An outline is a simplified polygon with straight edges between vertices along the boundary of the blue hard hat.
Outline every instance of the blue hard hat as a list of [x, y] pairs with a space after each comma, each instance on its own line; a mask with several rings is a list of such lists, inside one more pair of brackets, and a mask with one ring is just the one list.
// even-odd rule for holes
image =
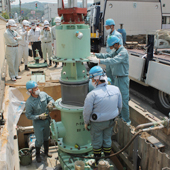
[[89, 78], [92, 78], [98, 76], [104, 75], [104, 73], [103, 69], [99, 66], [95, 66], [91, 68], [89, 72]]
[[120, 40], [117, 36], [113, 35], [112, 35], [108, 37], [107, 42], [107, 43], [109, 47], [114, 45], [115, 44], [120, 42]]
[[108, 84], [111, 85], [112, 84], [112, 80], [108, 77], [107, 78]]
[[26, 87], [27, 91], [28, 89], [32, 89], [38, 86], [36, 82], [34, 81], [29, 81], [26, 83]]
[[108, 26], [115, 25], [115, 21], [112, 19], [107, 19], [105, 23], [105, 26]]

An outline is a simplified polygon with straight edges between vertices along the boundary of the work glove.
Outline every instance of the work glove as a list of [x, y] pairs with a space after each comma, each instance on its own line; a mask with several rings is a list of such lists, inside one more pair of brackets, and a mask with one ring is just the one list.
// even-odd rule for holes
[[84, 126], [87, 131], [90, 131], [89, 127], [88, 129], [89, 124], [85, 124]]
[[88, 60], [92, 63], [94, 63], [99, 64], [100, 62], [101, 61], [97, 58], [93, 58], [95, 57], [91, 58]]
[[43, 112], [40, 116], [39, 114], [39, 119], [44, 120], [48, 117], [48, 114], [44, 113]]
[[51, 112], [53, 109], [53, 102], [51, 100], [47, 105], [48, 110]]

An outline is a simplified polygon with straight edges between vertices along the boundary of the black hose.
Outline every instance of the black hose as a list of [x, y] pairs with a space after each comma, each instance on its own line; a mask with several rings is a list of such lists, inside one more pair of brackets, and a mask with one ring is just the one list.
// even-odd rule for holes
[[142, 132], [144, 131], [142, 130], [141, 130], [137, 132], [128, 143], [125, 147], [116, 153], [112, 154], [108, 156], [100, 157], [98, 157], [94, 158], [96, 157], [83, 156], [66, 153], [72, 156], [81, 158], [92, 159], [103, 159], [112, 157], [117, 155], [124, 151], [128, 146], [129, 148], [129, 146], [138, 135]]

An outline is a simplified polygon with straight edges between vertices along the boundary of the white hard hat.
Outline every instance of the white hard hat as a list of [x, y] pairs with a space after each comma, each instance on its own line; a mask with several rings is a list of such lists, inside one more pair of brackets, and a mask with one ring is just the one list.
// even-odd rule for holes
[[11, 19], [8, 20], [8, 25], [11, 26], [16, 26], [15, 20]]
[[55, 22], [61, 22], [61, 17], [56, 17], [54, 21]]
[[44, 25], [49, 25], [49, 23], [46, 19], [44, 22]]
[[29, 24], [30, 23], [26, 20], [23, 20], [22, 25], [28, 26]]

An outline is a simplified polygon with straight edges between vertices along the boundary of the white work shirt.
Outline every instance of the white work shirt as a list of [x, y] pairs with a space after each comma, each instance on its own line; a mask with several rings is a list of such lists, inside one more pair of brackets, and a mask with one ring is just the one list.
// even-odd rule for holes
[[[13, 31], [9, 29], [7, 29], [4, 34], [5, 42], [5, 44], [10, 46], [14, 46], [18, 45], [18, 41], [21, 40], [21, 36], [15, 31]], [[18, 38], [15, 40], [14, 37]]]
[[49, 31], [45, 30], [42, 29], [41, 32], [41, 42], [43, 43], [47, 42], [51, 42], [52, 40], [51, 29], [51, 27]]
[[18, 31], [19, 35], [23, 38], [21, 39], [23, 40], [19, 41], [19, 45], [24, 46], [28, 45], [29, 44], [28, 39], [28, 33], [23, 27], [19, 29]]
[[51, 30], [52, 37], [52, 41], [53, 43], [55, 39], [56, 41], [56, 26], [57, 25], [53, 26]]
[[39, 29], [37, 26], [35, 30], [31, 29], [28, 33], [28, 41], [31, 42], [36, 42], [40, 41], [40, 31], [41, 33], [40, 27]]

